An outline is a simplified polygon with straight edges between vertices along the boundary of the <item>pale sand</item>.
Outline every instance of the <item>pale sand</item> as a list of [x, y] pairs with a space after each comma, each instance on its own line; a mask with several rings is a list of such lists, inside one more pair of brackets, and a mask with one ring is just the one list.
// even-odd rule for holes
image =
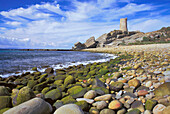
[[119, 46], [107, 48], [93, 48], [81, 50], [83, 51], [98, 52], [112, 53], [121, 52], [134, 52], [149, 51], [165, 51], [169, 53], [170, 51], [170, 43], [165, 43], [167, 44], [153, 44], [143, 45], [139, 45], [123, 46]]

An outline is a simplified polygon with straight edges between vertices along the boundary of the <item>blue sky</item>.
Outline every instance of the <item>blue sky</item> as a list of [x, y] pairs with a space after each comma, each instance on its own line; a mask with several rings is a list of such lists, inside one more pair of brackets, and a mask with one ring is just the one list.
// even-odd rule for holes
[[170, 4], [169, 0], [55, 0], [0, 0], [0, 48], [71, 48], [77, 41], [85, 42], [89, 37], [94, 36], [97, 38], [103, 34], [119, 28], [119, 19], [127, 17], [128, 19], [128, 30], [139, 30], [143, 32], [149, 32], [157, 30], [163, 27], [170, 26]]

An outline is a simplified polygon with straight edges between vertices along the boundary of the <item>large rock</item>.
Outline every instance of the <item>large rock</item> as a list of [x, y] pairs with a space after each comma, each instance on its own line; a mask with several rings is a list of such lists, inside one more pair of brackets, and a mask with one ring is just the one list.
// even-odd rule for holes
[[85, 44], [80, 43], [82, 42], [79, 42], [75, 43], [73, 48], [74, 50], [78, 50], [85, 49], [86, 48]]
[[95, 39], [94, 35], [93, 37], [90, 37], [87, 41], [86, 39], [85, 46], [88, 48], [95, 48], [97, 44], [95, 40]]
[[131, 86], [135, 87], [136, 88], [140, 86], [140, 81], [136, 79], [132, 79], [128, 81], [128, 85]]
[[22, 87], [24, 88], [20, 89], [16, 99], [17, 101], [16, 105], [20, 104], [31, 99], [35, 97], [35, 95], [33, 91], [29, 88], [26, 86], [27, 87]]
[[54, 89], [52, 90], [51, 90], [45, 94], [45, 98], [48, 99], [54, 100], [53, 101], [58, 99], [61, 98], [62, 94], [61, 93], [58, 89]]
[[100, 111], [100, 114], [115, 114], [115, 112], [113, 110], [109, 109], [104, 109]]
[[107, 39], [107, 37], [108, 37], [106, 33], [104, 34], [95, 40], [99, 42], [100, 43], [104, 43], [102, 44], [106, 43]]
[[81, 108], [78, 108], [80, 107], [75, 104], [66, 104], [68, 105], [64, 105], [57, 109], [54, 113], [55, 114], [84, 114]]
[[89, 106], [87, 102], [85, 101], [79, 101], [74, 104], [78, 105], [83, 111], [88, 111], [90, 107]]
[[111, 109], [116, 110], [122, 108], [122, 103], [117, 100], [114, 100], [110, 102], [108, 108]]
[[100, 80], [96, 77], [95, 78], [93, 81], [92, 86], [93, 88], [98, 87], [105, 87], [105, 84]]
[[110, 90], [117, 91], [118, 91], [122, 89], [124, 84], [121, 82], [112, 82], [110, 86]]
[[68, 90], [67, 92], [74, 98], [76, 98], [83, 97], [87, 90], [86, 89], [81, 87], [82, 86], [75, 86], [69, 89]]
[[138, 109], [142, 112], [144, 112], [144, 107], [142, 102], [140, 101], [136, 101], [132, 103], [131, 107], [134, 109]]
[[48, 68], [44, 71], [49, 74], [49, 73], [53, 73], [54, 72], [53, 68]]
[[96, 91], [92, 90], [88, 91], [84, 96], [84, 98], [90, 99], [94, 99], [92, 98], [96, 97], [97, 94]]
[[65, 77], [64, 84], [67, 85], [74, 83], [75, 80], [73, 76], [69, 75], [71, 76], [68, 76], [66, 79]]
[[147, 110], [152, 110], [153, 108], [157, 103], [157, 102], [158, 101], [149, 99], [146, 101], [145, 108]]
[[52, 112], [52, 108], [50, 104], [44, 101], [43, 99], [39, 98], [36, 98], [32, 99], [17, 106], [10, 109], [3, 113], [6, 114], [50, 114]]
[[164, 109], [167, 107], [161, 104], [157, 104], [153, 109], [153, 114], [162, 114]]
[[99, 101], [92, 104], [92, 105], [96, 107], [98, 109], [102, 109], [106, 107], [107, 105], [106, 101]]
[[99, 96], [94, 99], [96, 101], [109, 101], [111, 99], [112, 95], [110, 94], [104, 94], [106, 95]]
[[162, 97], [168, 95], [170, 95], [170, 82], [167, 82], [161, 85], [157, 88], [154, 90], [154, 93], [156, 97]]
[[12, 105], [12, 101], [10, 96], [0, 96], [0, 109], [7, 108], [7, 107], [11, 107]]
[[7, 88], [3, 86], [0, 86], [0, 96], [9, 96], [10, 94]]

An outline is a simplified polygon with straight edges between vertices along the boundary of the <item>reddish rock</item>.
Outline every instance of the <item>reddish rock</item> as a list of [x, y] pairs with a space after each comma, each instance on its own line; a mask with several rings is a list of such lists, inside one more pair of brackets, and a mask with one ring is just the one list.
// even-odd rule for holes
[[149, 91], [144, 90], [140, 90], [137, 92], [138, 96], [143, 96], [149, 93], [147, 92]]

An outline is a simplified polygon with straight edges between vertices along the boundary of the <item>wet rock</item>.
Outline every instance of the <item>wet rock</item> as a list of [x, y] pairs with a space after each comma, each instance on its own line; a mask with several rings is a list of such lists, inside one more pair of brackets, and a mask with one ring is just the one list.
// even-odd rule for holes
[[109, 101], [111, 99], [112, 95], [110, 94], [104, 94], [106, 95], [99, 96], [94, 99], [96, 101]]
[[95, 87], [105, 87], [105, 84], [96, 77], [95, 78], [93, 81], [92, 85], [93, 89]]
[[[115, 112], [113, 110], [109, 109], [104, 109], [100, 111], [100, 114], [115, 114]], [[120, 112], [120, 114], [121, 114], [121, 113]]]
[[52, 108], [50, 104], [44, 101], [43, 99], [39, 98], [36, 98], [32, 99], [21, 104], [8, 110], [5, 112], [3, 113], [6, 114], [48, 114], [52, 112]]
[[125, 88], [124, 91], [132, 93], [134, 92], [134, 88], [127, 87], [129, 88]]
[[90, 113], [91, 114], [99, 114], [99, 110], [95, 107], [91, 107], [89, 111]]
[[53, 68], [48, 68], [44, 71], [49, 74], [54, 72]]
[[157, 104], [157, 101], [155, 100], [148, 99], [145, 104], [145, 109], [148, 110], [152, 110], [155, 105]]
[[140, 101], [136, 101], [132, 103], [131, 108], [135, 109], [139, 109], [141, 112], [144, 112], [144, 107], [142, 102]]
[[140, 81], [136, 79], [131, 79], [133, 80], [129, 80], [128, 83], [129, 86], [132, 86], [136, 88], [140, 86]]
[[20, 89], [16, 99], [17, 101], [16, 105], [20, 104], [31, 99], [35, 97], [35, 95], [33, 91], [29, 88], [26, 86], [27, 87], [22, 87], [24, 88]]
[[109, 70], [105, 68], [103, 68], [99, 70], [99, 73], [102, 75], [104, 75], [109, 72]]
[[170, 95], [170, 82], [167, 82], [161, 85], [157, 88], [154, 90], [154, 93], [156, 97], [162, 97], [168, 95]]
[[37, 68], [38, 67], [34, 67], [30, 70], [34, 71], [38, 71]]
[[122, 103], [117, 100], [114, 100], [110, 102], [108, 108], [109, 106], [109, 110], [110, 109], [116, 110], [122, 108]]
[[63, 102], [59, 100], [58, 100], [53, 104], [53, 108], [54, 107], [57, 109], [62, 106], [63, 106]]
[[84, 98], [90, 99], [94, 99], [92, 98], [96, 97], [97, 94], [96, 91], [92, 90], [88, 91], [84, 96]]
[[125, 114], [126, 112], [126, 110], [127, 109], [123, 108], [119, 110], [118, 109], [117, 114]]
[[140, 90], [137, 92], [138, 96], [143, 96], [149, 93], [147, 92], [149, 91], [144, 90]]
[[92, 99], [81, 98], [77, 98], [76, 101], [86, 101], [87, 103], [91, 104], [95, 101]]
[[104, 101], [99, 101], [92, 104], [92, 105], [96, 107], [98, 109], [102, 109], [106, 107], [107, 105], [108, 104]]
[[67, 96], [63, 98], [60, 100], [64, 103], [62, 104], [74, 103], [77, 101], [71, 96]]
[[61, 93], [58, 89], [54, 89], [52, 90], [51, 90], [45, 94], [45, 99], [48, 99], [53, 101], [58, 99], [61, 98], [62, 94]]
[[137, 96], [133, 93], [127, 92], [123, 94], [122, 97], [129, 96], [133, 98], [137, 98]]
[[54, 113], [55, 114], [84, 114], [81, 108], [79, 108], [79, 106], [75, 104], [68, 104], [64, 105], [57, 109]]
[[33, 80], [29, 80], [27, 84], [28, 87], [32, 89], [37, 83], [37, 81]]
[[123, 76], [122, 73], [117, 72], [115, 73], [114, 74], [112, 78], [118, 79], [119, 78]]
[[83, 111], [88, 111], [89, 110], [89, 106], [87, 102], [85, 101], [79, 101], [74, 104], [78, 105]]
[[67, 92], [74, 98], [76, 98], [83, 97], [87, 90], [86, 89], [81, 87], [82, 86], [75, 86], [69, 89], [68, 90]]
[[0, 86], [0, 96], [10, 96], [10, 94], [8, 90], [5, 86]]
[[141, 114], [141, 111], [138, 109], [133, 109], [128, 112], [125, 114]]
[[103, 87], [97, 87], [92, 89], [95, 90], [97, 94], [101, 95], [105, 94], [109, 94], [109, 90]]
[[145, 86], [141, 86], [136, 89], [137, 91], [142, 90], [150, 91], [149, 90], [149, 88]]
[[10, 96], [0, 96], [0, 109], [7, 108], [12, 106], [12, 101]]
[[38, 78], [38, 82], [40, 82], [40, 83], [46, 80], [47, 75], [48, 76], [47, 72], [46, 74], [41, 75], [39, 79]]
[[41, 82], [43, 83], [40, 83], [34, 86], [33, 89], [34, 90], [38, 91], [42, 91], [44, 87], [45, 88], [47, 85], [47, 83], [45, 82]]
[[123, 87], [123, 83], [121, 82], [112, 82], [110, 86], [110, 90], [114, 91], [118, 91], [122, 89]]
[[71, 76], [66, 77], [64, 81], [64, 84], [67, 85], [74, 83], [75, 80], [73, 76], [69, 75]]
[[165, 106], [161, 104], [157, 104], [153, 109], [153, 114], [162, 114], [164, 109], [167, 108]]

